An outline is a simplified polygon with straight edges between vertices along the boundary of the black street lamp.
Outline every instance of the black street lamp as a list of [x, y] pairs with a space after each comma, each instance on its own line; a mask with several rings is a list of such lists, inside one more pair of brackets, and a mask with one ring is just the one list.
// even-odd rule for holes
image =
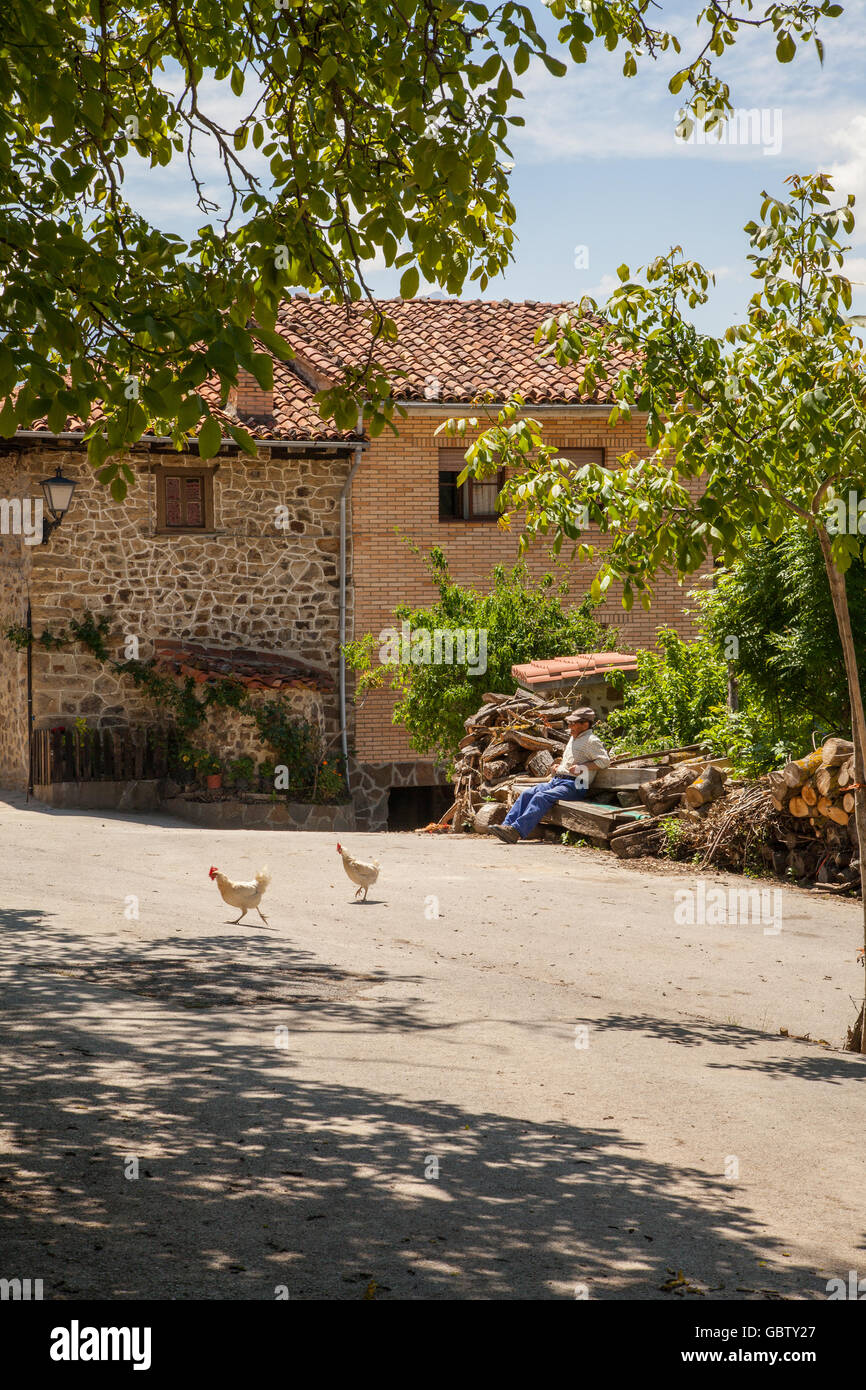
[[70, 506], [77, 481], [65, 478], [58, 465], [55, 475], [40, 482], [51, 519], [47, 521], [43, 516], [42, 544], [46, 543], [52, 531], [59, 526]]

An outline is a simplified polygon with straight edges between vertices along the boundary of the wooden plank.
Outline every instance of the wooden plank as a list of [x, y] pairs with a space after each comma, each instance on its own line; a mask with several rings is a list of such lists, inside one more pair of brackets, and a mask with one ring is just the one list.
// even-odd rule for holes
[[63, 740], [63, 781], [76, 781], [75, 749], [74, 731], [67, 729], [62, 736]]
[[591, 785], [593, 792], [597, 789], [614, 790], [624, 789], [637, 790], [640, 785], [655, 780], [658, 774], [654, 767], [610, 767], [598, 771]]
[[653, 760], [674, 760], [675, 755], [692, 753], [699, 754], [701, 745], [693, 744], [671, 749], [648, 750], [638, 754], [622, 754], [612, 759], [611, 766], [631, 763], [634, 766], [644, 766]]
[[586, 802], [558, 801], [543, 818], [543, 823], [553, 824], [580, 834], [589, 835], [609, 835], [618, 825], [623, 823], [628, 815], [622, 808], [602, 805], [598, 803]]

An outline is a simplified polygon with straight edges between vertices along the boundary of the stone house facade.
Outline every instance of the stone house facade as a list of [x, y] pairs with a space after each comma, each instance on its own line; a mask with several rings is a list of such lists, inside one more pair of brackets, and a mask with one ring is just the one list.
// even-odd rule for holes
[[[134, 652], [143, 662], [157, 657], [163, 669], [195, 674], [196, 650], [205, 647], [223, 670], [255, 669], [262, 679], [246, 680], [254, 700], [280, 692], [292, 709], [319, 727], [324, 743], [338, 754], [341, 725], [336, 676], [340, 652], [339, 499], [361, 443], [319, 420], [310, 389], [298, 382], [272, 402], [248, 382], [237, 415], [261, 438], [256, 459], [243, 454], [228, 436], [217, 458], [204, 466], [195, 450], [179, 453], [146, 436], [126, 457], [137, 477], [124, 503], [116, 504], [88, 467], [79, 429], [58, 438], [43, 430], [0, 443], [0, 498], [21, 502], [40, 497], [39, 481], [59, 468], [78, 481], [70, 514], [45, 545], [31, 544], [0, 518], [0, 633], [25, 623], [29, 598], [33, 633], [60, 633], [87, 610], [110, 619], [109, 650], [116, 661]], [[33, 728], [69, 726], [79, 718], [95, 729], [153, 724], [158, 715], [147, 696], [80, 646], [51, 652], [33, 644], [31, 689]], [[28, 786], [27, 657], [2, 639], [0, 653], [0, 785], [19, 789]], [[216, 711], [195, 741], [225, 761], [249, 752], [264, 757], [251, 719]], [[171, 525], [164, 504], [191, 487], [199, 498], [205, 488], [204, 506], [195, 526]], [[275, 419], [263, 425], [249, 405], [264, 406]], [[267, 660], [274, 652], [284, 658], [274, 677]], [[270, 437], [283, 421], [282, 438]]]
[[[244, 377], [226, 410], [256, 436], [258, 458], [244, 455], [227, 435], [217, 458], [204, 467], [195, 450], [179, 454], [146, 436], [127, 457], [137, 476], [125, 502], [117, 505], [90, 474], [76, 421], [59, 437], [40, 429], [0, 443], [0, 499], [37, 498], [40, 480], [59, 466], [79, 482], [70, 514], [45, 545], [27, 544], [20, 535], [0, 534], [0, 632], [24, 621], [29, 596], [34, 631], [57, 630], [86, 609], [109, 616], [116, 655], [131, 636], [145, 661], [171, 643], [204, 646], [228, 660], [277, 654], [292, 665], [279, 684], [294, 708], [319, 724], [324, 740], [339, 753], [345, 714], [351, 788], [358, 826], [384, 829], [394, 788], [436, 786], [442, 773], [412, 749], [404, 730], [392, 724], [393, 696], [373, 691], [355, 711], [350, 676], [341, 671], [341, 628], [349, 639], [390, 626], [396, 603], [423, 604], [435, 597], [421, 557], [435, 544], [444, 547], [454, 579], [484, 588], [494, 564], [515, 562], [519, 531], [498, 528], [490, 495], [479, 489], [470, 505], [451, 484], [461, 455], [436, 428], [452, 415], [470, 412], [475, 392], [520, 390], [551, 443], [610, 465], [625, 451], [646, 452], [642, 419], [609, 428], [604, 401], [579, 399], [573, 373], [539, 361], [532, 335], [540, 320], [566, 306], [446, 300], [393, 301], [384, 306], [398, 324], [398, 343], [378, 345], [404, 413], [396, 429], [369, 441], [319, 418], [313, 395], [359, 361], [369, 344], [368, 320], [347, 323], [343, 309], [299, 296], [287, 302], [277, 325], [296, 354], [290, 367], [277, 365], [272, 396]], [[32, 710], [34, 728], [82, 719], [101, 727], [152, 721], [153, 709], [129, 681], [81, 650], [49, 652], [33, 647]], [[26, 658], [0, 641], [0, 786], [24, 787], [28, 779]], [[625, 613], [612, 590], [599, 616], [619, 629], [622, 649], [652, 644], [662, 622], [690, 633], [684, 589], [662, 582], [652, 611]], [[555, 564], [538, 545], [527, 560], [534, 576], [556, 568], [576, 601], [586, 593], [592, 567]], [[222, 757], [247, 751], [252, 728], [228, 720], [214, 724], [211, 735]]]

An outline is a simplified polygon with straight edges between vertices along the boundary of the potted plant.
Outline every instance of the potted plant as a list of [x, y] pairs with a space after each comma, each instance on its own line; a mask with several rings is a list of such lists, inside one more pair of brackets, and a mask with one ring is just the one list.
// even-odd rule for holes
[[239, 791], [250, 791], [256, 774], [254, 760], [249, 756], [241, 756], [230, 763], [228, 769], [227, 782], [235, 789]]
[[199, 757], [197, 770], [200, 776], [204, 777], [207, 790], [219, 790], [222, 785], [222, 776], [221, 763], [214, 753], [204, 752]]

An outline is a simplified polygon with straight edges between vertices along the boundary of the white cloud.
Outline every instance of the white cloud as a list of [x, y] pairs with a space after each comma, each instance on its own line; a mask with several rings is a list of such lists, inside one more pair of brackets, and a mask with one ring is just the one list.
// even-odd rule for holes
[[844, 272], [857, 290], [861, 290], [866, 284], [866, 257], [852, 257], [850, 256], [845, 258], [844, 268]]
[[585, 296], [590, 296], [600, 305], [604, 304], [620, 283], [618, 276], [606, 273], [602, 275], [599, 281], [595, 284], [586, 288], [582, 287], [577, 291], [574, 297], [576, 301]]
[[838, 193], [848, 194], [852, 192], [856, 196], [855, 214], [859, 214], [855, 237], [858, 244], [866, 240], [866, 113], [854, 117], [845, 128], [838, 130], [831, 135], [831, 142], [842, 151], [842, 158], [832, 164], [829, 171]]

